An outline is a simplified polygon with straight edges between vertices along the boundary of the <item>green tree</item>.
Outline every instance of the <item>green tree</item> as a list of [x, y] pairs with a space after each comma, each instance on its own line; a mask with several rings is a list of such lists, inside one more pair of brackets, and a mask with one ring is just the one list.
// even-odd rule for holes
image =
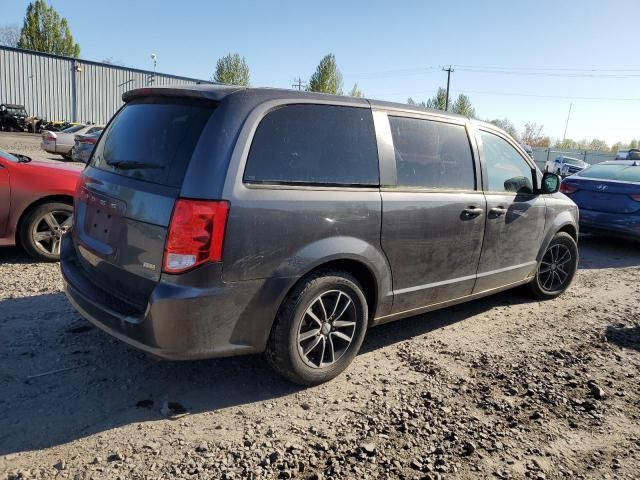
[[18, 43], [19, 48], [66, 56], [79, 57], [80, 53], [80, 46], [74, 42], [66, 19], [60, 16], [53, 7], [49, 7], [44, 0], [37, 0], [28, 5], [23, 25]]
[[358, 88], [358, 86], [356, 82], [348, 95], [352, 97], [357, 97], [359, 98], [364, 97], [364, 94], [362, 90]]
[[407, 101], [407, 104], [414, 106], [426, 107], [426, 105], [424, 101], [417, 103], [413, 98], [409, 97]]
[[219, 83], [233, 85], [249, 86], [250, 79], [249, 68], [244, 57], [242, 57], [238, 54], [232, 54], [230, 53], [222, 57], [217, 61], [215, 73], [212, 77], [212, 80]]
[[323, 57], [314, 73], [310, 78], [307, 89], [308, 91], [341, 95], [343, 82], [341, 73], [337, 66], [336, 60], [334, 54], [329, 54]]
[[446, 110], [446, 101], [447, 93], [445, 88], [439, 87], [434, 97], [427, 100], [426, 105], [427, 108], [435, 109], [440, 110]]
[[632, 139], [629, 145], [629, 148], [638, 148], [638, 140], [634, 139]]
[[471, 118], [475, 118], [476, 114], [475, 110], [472, 105], [469, 97], [463, 94], [459, 94], [456, 100], [453, 104], [451, 108], [452, 112]]
[[500, 128], [506, 132], [510, 135], [517, 141], [519, 141], [519, 135], [516, 128], [512, 122], [509, 119], [505, 118], [503, 119], [498, 119], [488, 120], [488, 122]]
[[4, 46], [13, 47], [17, 47], [19, 42], [20, 36], [20, 27], [16, 24], [8, 24], [0, 26], [0, 45]]

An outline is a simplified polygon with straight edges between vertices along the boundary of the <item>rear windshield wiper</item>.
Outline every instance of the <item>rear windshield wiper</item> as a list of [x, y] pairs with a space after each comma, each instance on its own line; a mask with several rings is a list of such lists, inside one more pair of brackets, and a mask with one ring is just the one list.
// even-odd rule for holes
[[110, 162], [106, 162], [108, 165], [118, 169], [126, 170], [135, 169], [164, 169], [165, 167], [161, 165], [135, 161], [114, 161]]

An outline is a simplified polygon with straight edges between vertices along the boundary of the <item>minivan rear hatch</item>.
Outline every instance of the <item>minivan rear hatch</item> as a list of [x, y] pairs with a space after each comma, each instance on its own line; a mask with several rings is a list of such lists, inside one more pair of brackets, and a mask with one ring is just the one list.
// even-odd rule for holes
[[81, 177], [76, 194], [73, 235], [79, 263], [89, 278], [97, 287], [125, 302], [141, 313], [145, 308], [152, 290], [160, 278], [166, 237], [176, 199], [179, 195], [186, 170], [203, 131], [217, 105], [214, 101], [151, 96], [134, 99], [120, 110], [108, 125], [95, 148], [88, 166]]

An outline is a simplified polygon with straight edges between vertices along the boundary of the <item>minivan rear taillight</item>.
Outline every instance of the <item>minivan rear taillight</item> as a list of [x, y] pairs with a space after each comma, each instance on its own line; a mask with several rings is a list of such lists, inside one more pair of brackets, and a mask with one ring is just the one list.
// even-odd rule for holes
[[216, 262], [221, 261], [229, 204], [225, 201], [214, 201], [183, 199], [177, 199], [172, 216], [165, 247], [163, 266], [163, 271], [167, 273], [177, 273], [185, 271], [208, 261]]

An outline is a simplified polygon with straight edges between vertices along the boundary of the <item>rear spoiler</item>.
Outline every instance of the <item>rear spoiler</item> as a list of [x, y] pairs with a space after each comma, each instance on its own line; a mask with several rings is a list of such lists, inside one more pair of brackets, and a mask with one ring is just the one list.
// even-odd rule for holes
[[228, 95], [237, 91], [243, 90], [247, 87], [222, 85], [195, 85], [183, 87], [150, 87], [131, 90], [123, 93], [122, 100], [127, 103], [135, 99], [153, 96], [189, 98], [195, 99], [219, 101]]

